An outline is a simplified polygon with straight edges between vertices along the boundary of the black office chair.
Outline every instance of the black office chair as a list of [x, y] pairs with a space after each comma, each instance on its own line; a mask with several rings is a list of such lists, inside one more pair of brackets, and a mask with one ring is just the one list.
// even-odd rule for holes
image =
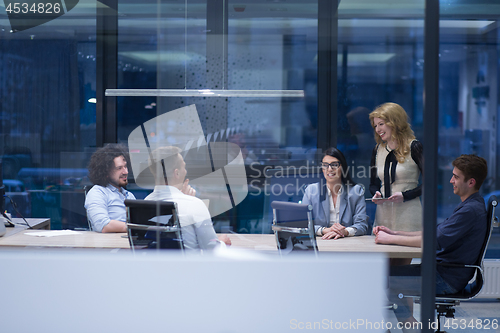
[[[491, 196], [488, 201], [487, 210], [487, 226], [486, 235], [481, 250], [480, 254], [476, 262], [472, 265], [459, 264], [437, 263], [437, 265], [461, 268], [475, 268], [475, 274], [468, 284], [463, 290], [456, 294], [436, 295], [436, 299], [435, 303], [437, 314], [437, 318], [438, 326], [436, 332], [439, 333], [444, 333], [441, 330], [440, 320], [442, 316], [449, 318], [454, 318], [455, 309], [452, 307], [459, 305], [461, 301], [469, 300], [477, 296], [482, 290], [484, 283], [484, 272], [483, 263], [485, 254], [491, 235], [492, 229], [492, 225], [497, 222], [497, 218], [495, 215], [495, 209], [498, 203], [496, 196]], [[416, 303], [420, 303], [420, 298], [415, 298]]]
[[177, 205], [173, 202], [145, 200], [134, 200], [126, 199], [124, 202], [127, 209], [127, 231], [130, 245], [133, 251], [137, 249], [171, 249], [184, 250], [181, 229], [177, 213]]
[[[85, 199], [87, 195], [87, 194], [94, 185], [86, 185], [85, 187], [84, 185], [84, 189]], [[92, 225], [87, 213], [88, 230], [91, 231], [93, 231]]]
[[273, 201], [271, 204], [273, 211], [273, 222], [272, 229], [274, 232], [278, 249], [281, 255], [284, 248], [290, 251], [295, 250], [308, 250], [312, 249], [317, 256], [318, 250], [312, 218], [312, 205], [300, 204], [292, 202]]

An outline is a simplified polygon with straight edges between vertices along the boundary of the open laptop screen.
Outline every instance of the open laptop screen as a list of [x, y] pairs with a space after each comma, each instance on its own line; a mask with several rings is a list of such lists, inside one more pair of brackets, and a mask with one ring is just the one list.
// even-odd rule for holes
[[271, 202], [276, 201], [294, 202], [297, 203], [302, 200], [306, 187], [310, 184], [319, 182], [323, 175], [320, 167], [314, 166], [316, 167], [293, 167], [295, 168], [285, 167], [266, 170], [265, 196], [263, 218], [268, 224], [268, 232], [271, 232], [272, 216]]

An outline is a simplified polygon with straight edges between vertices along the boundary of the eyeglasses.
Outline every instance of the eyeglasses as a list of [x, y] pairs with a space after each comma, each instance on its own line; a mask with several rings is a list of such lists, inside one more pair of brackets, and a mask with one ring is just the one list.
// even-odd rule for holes
[[323, 162], [322, 161], [321, 166], [324, 169], [328, 169], [328, 167], [331, 167], [333, 169], [337, 169], [341, 166], [340, 162], [335, 162], [329, 163]]

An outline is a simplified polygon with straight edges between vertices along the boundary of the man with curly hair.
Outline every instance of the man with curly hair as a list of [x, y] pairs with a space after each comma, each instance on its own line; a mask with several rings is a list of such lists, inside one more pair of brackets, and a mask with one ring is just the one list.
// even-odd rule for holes
[[124, 204], [124, 199], [135, 199], [134, 195], [124, 188], [128, 183], [128, 165], [127, 167], [128, 155], [127, 148], [119, 144], [110, 144], [97, 150], [92, 156], [88, 167], [90, 180], [94, 185], [87, 194], [85, 202], [85, 207], [87, 211], [87, 215], [94, 231], [106, 233], [109, 232], [126, 232], [126, 208]]

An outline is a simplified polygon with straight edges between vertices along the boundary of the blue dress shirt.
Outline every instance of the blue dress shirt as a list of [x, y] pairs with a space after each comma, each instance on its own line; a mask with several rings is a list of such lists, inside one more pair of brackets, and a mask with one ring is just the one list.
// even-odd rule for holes
[[135, 199], [135, 196], [130, 192], [122, 188], [118, 189], [109, 183], [106, 187], [95, 185], [92, 188], [87, 194], [85, 202], [85, 207], [87, 211], [87, 216], [91, 223], [93, 231], [102, 232], [102, 229], [112, 220], [116, 220], [126, 222], [126, 208], [124, 202], [125, 199]]
[[[437, 226], [437, 247], [436, 258], [437, 262], [467, 264], [471, 265], [475, 263], [480, 254], [482, 245], [486, 236], [487, 224], [487, 215], [484, 200], [477, 191], [456, 207], [452, 215]], [[474, 268], [464, 269], [438, 265], [437, 270], [446, 282], [457, 290], [463, 290], [474, 273]]]

